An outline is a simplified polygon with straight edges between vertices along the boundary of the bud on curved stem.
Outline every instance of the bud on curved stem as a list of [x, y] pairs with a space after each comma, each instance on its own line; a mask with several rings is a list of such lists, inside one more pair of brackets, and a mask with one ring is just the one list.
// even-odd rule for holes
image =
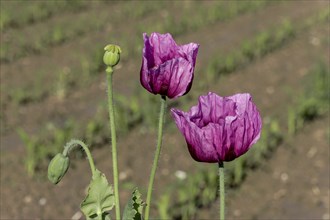
[[48, 179], [54, 184], [56, 184], [60, 182], [63, 177], [66, 173], [69, 167], [70, 162], [69, 157], [62, 155], [64, 154], [59, 153], [57, 154], [56, 154], [49, 164], [48, 169]]
[[54, 184], [55, 184], [59, 183], [68, 170], [70, 164], [70, 160], [68, 156], [69, 152], [74, 148], [78, 146], [81, 146], [84, 150], [88, 158], [93, 177], [95, 173], [95, 167], [94, 162], [88, 147], [87, 148], [86, 144], [79, 140], [72, 140], [66, 144], [64, 148], [63, 153], [60, 153], [56, 154], [49, 164], [48, 169], [48, 179]]

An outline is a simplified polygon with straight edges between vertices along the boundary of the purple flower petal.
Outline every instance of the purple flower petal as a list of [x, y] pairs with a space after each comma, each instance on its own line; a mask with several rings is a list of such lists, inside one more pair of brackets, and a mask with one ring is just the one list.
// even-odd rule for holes
[[194, 74], [194, 69], [199, 45], [192, 43], [182, 46], [178, 46], [170, 34], [166, 34], [152, 33], [150, 37], [145, 34], [143, 35], [144, 41], [143, 56], [140, 74], [141, 75], [140, 80], [143, 87], [153, 94], [160, 94], [171, 98], [175, 98], [183, 95], [190, 91]]
[[178, 57], [177, 54], [178, 49], [179, 49], [176, 43], [170, 34], [164, 34], [152, 33], [149, 39], [149, 43], [152, 49], [152, 53], [154, 58], [154, 66], [158, 66], [167, 61]]
[[193, 67], [195, 67], [195, 64], [197, 56], [199, 45], [194, 43], [190, 43], [179, 47], [178, 54], [181, 56], [179, 57], [183, 57], [191, 63], [193, 64]]
[[[176, 109], [171, 109], [172, 115], [174, 117], [178, 127], [182, 134], [185, 136], [188, 147], [188, 149], [192, 157], [197, 161], [217, 161], [217, 153], [214, 147], [208, 142], [207, 141], [204, 136], [204, 132], [200, 129], [193, 123], [189, 121], [189, 117], [187, 114]], [[200, 146], [205, 146], [202, 148], [198, 147], [194, 147], [197, 145]]]
[[249, 94], [238, 94], [223, 98], [213, 93], [210, 93], [206, 96], [200, 96], [198, 106], [192, 107], [190, 111], [186, 113], [176, 109], [171, 109], [172, 114], [179, 129], [185, 138], [191, 155], [195, 160], [210, 163], [222, 161], [230, 161], [238, 157], [247, 152], [254, 143], [259, 139], [261, 130], [261, 117]]
[[170, 98], [174, 98], [183, 95], [187, 90], [188, 85], [185, 83], [191, 81], [192, 76], [192, 67], [189, 62], [182, 58], [173, 59], [166, 62], [162, 64], [159, 68], [150, 70], [150, 79], [149, 84], [152, 91], [155, 94], [167, 95]]

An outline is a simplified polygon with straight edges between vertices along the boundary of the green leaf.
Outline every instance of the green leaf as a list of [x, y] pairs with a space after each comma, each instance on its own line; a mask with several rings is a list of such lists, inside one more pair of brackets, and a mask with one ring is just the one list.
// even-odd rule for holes
[[132, 194], [132, 197], [128, 202], [125, 208], [123, 215], [123, 219], [128, 220], [140, 220], [144, 219], [142, 217], [143, 206], [144, 208], [145, 204], [141, 198], [141, 193], [137, 190], [139, 189], [135, 189]]
[[80, 206], [82, 211], [87, 219], [105, 219], [109, 217], [106, 212], [111, 210], [114, 207], [115, 203], [114, 195], [112, 186], [108, 184], [108, 182], [104, 174], [100, 172], [97, 168], [94, 174], [90, 183], [87, 195], [83, 201]]

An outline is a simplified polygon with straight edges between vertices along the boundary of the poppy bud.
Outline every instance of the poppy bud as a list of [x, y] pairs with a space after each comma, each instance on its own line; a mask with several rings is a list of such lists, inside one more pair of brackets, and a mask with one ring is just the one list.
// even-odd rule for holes
[[69, 162], [69, 157], [62, 155], [64, 154], [59, 153], [58, 154], [54, 156], [54, 157], [49, 164], [48, 169], [48, 179], [54, 184], [56, 184], [61, 181], [62, 178], [66, 173], [69, 167], [70, 161]]
[[103, 58], [104, 63], [108, 66], [113, 67], [118, 64], [118, 63], [120, 60], [120, 56], [121, 50], [119, 46], [111, 44], [109, 44], [104, 48], [105, 52]]

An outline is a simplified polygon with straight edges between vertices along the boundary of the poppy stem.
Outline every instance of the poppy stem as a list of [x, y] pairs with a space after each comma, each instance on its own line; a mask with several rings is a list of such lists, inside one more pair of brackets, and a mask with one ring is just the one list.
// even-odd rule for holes
[[116, 219], [121, 219], [120, 214], [119, 189], [118, 191], [118, 169], [116, 141], [115, 119], [114, 110], [113, 99], [112, 82], [113, 68], [109, 66], [106, 70], [107, 75], [108, 93], [108, 103], [109, 117], [110, 123], [111, 139], [112, 151], [113, 171], [114, 191], [115, 201]]
[[219, 187], [220, 205], [220, 220], [224, 220], [225, 218], [225, 195], [224, 172], [224, 165], [222, 161], [220, 161], [219, 164]]
[[96, 168], [90, 151], [87, 145], [83, 142], [82, 141], [73, 139], [64, 146], [63, 154], [66, 158], [67, 157], [70, 151], [74, 149], [73, 148], [81, 146], [86, 154], [89, 162], [90, 167], [92, 174], [92, 176], [94, 176]]
[[158, 133], [157, 145], [154, 159], [150, 176], [148, 189], [147, 196], [146, 204], [147, 204], [145, 211], [145, 220], [149, 220], [149, 214], [151, 205], [151, 201], [152, 191], [155, 175], [161, 150], [162, 140], [163, 130], [164, 118], [166, 106], [166, 98], [165, 96], [161, 96], [161, 107], [159, 116]]

